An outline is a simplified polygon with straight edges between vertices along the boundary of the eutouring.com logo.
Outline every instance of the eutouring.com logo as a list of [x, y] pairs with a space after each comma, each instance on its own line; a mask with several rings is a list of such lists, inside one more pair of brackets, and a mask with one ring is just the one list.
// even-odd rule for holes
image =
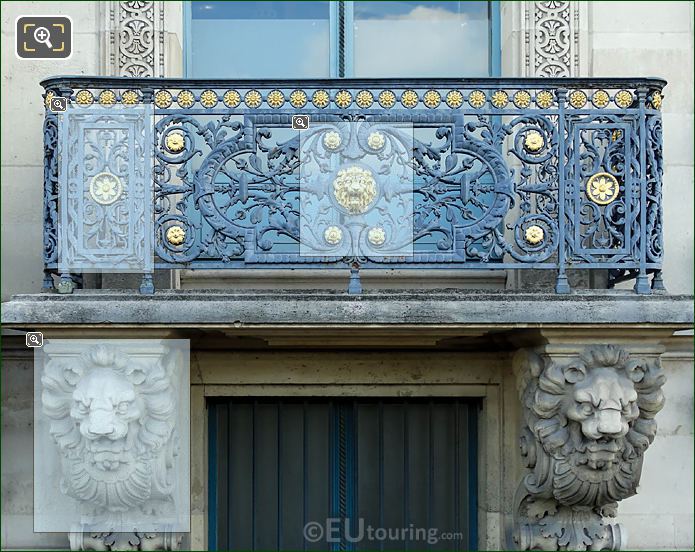
[[305, 541], [314, 542], [324, 541], [328, 543], [337, 543], [343, 541], [357, 543], [366, 541], [375, 542], [395, 541], [400, 542], [406, 541], [414, 543], [419, 542], [434, 545], [441, 541], [463, 540], [463, 534], [459, 532], [440, 532], [438, 528], [415, 527], [412, 523], [407, 527], [394, 528], [376, 527], [366, 523], [362, 517], [355, 520], [335, 518], [328, 518], [323, 522], [313, 521], [306, 524], [303, 530]]

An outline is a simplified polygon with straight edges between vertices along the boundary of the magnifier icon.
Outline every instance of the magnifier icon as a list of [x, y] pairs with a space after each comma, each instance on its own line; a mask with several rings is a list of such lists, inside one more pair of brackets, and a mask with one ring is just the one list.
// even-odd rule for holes
[[301, 129], [303, 130], [307, 130], [309, 126], [309, 117], [306, 115], [294, 115], [292, 118], [292, 129], [297, 130]]
[[33, 36], [35, 40], [39, 43], [46, 45], [48, 48], [52, 49], [53, 47], [50, 41], [50, 33], [46, 27], [37, 27], [34, 31]]
[[39, 340], [37, 335], [35, 334], [30, 334], [29, 337], [29, 341], [38, 345], [39, 344]]

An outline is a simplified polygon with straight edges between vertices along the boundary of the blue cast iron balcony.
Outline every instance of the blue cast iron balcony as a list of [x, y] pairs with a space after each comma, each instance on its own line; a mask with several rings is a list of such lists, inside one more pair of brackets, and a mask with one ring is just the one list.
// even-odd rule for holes
[[[359, 290], [358, 270], [383, 268], [542, 269], [556, 271], [556, 292], [569, 293], [567, 269], [607, 270], [613, 281], [634, 278], [638, 294], [662, 288], [662, 129], [661, 110], [663, 79], [477, 79], [284, 80], [272, 81], [58, 77], [45, 80], [45, 268], [49, 284], [56, 273], [67, 290], [82, 267], [100, 270], [133, 268], [128, 256], [144, 258], [144, 292], [151, 291], [151, 268], [352, 268], [351, 292]], [[57, 114], [49, 108], [53, 99], [66, 97], [69, 111]], [[308, 115], [308, 129], [291, 128], [294, 115]], [[387, 181], [398, 173], [397, 188], [388, 191]]]

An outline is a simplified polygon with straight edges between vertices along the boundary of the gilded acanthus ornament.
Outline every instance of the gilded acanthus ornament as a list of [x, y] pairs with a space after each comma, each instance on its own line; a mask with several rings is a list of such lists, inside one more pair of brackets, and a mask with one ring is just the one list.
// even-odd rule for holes
[[450, 108], [455, 109], [460, 107], [463, 103], [463, 94], [458, 90], [452, 90], [447, 93], [446, 98], [446, 103]]
[[75, 100], [77, 104], [84, 107], [93, 104], [94, 98], [91, 92], [87, 90], [80, 90], [76, 95]]
[[542, 242], [544, 238], [544, 231], [540, 226], [536, 225], [531, 225], [526, 229], [525, 234], [525, 241], [532, 245], [536, 245]]
[[651, 105], [654, 109], [660, 109], [662, 105], [663, 99], [663, 97], [660, 91], [654, 91], [651, 95], [650, 101]]
[[226, 107], [230, 108], [234, 108], [238, 107], [241, 102], [241, 97], [237, 90], [227, 90], [223, 96], [223, 103]]
[[315, 107], [320, 108], [324, 108], [328, 106], [330, 101], [330, 97], [328, 93], [324, 90], [316, 90], [312, 96], [312, 102]]
[[505, 91], [501, 90], [496, 90], [493, 94], [491, 98], [491, 104], [495, 107], [500, 109], [506, 107], [508, 103], [509, 99], [508, 95]]
[[55, 97], [55, 93], [50, 90], [46, 92], [44, 100], [45, 107], [48, 109], [49, 108], [51, 104], [51, 100]]
[[184, 243], [186, 234], [184, 229], [180, 226], [176, 225], [168, 228], [166, 234], [166, 238], [169, 243], [175, 246], [180, 245]]
[[530, 106], [531, 100], [531, 96], [528, 92], [524, 90], [520, 90], [515, 93], [513, 97], [513, 102], [516, 107], [521, 108], [526, 108]]
[[289, 100], [291, 105], [296, 108], [302, 108], [307, 104], [308, 100], [306, 93], [302, 90], [294, 90], [290, 95]]
[[622, 108], [626, 108], [630, 107], [633, 101], [633, 95], [630, 91], [626, 90], [621, 90], [615, 94], [615, 102], [617, 106]]
[[476, 108], [480, 108], [485, 104], [486, 100], [486, 96], [482, 91], [478, 90], [474, 90], [469, 94], [468, 98], [468, 102], [471, 107]]
[[183, 133], [179, 131], [174, 131], [167, 134], [165, 141], [165, 146], [168, 151], [172, 153], [179, 153], [184, 149], [185, 145], [185, 139]]
[[349, 91], [345, 90], [341, 90], [336, 93], [334, 101], [337, 107], [342, 108], [346, 108], [350, 106], [352, 102], [352, 96]]
[[115, 105], [117, 99], [116, 95], [113, 91], [109, 90], [104, 90], [98, 95], [98, 100], [99, 104], [106, 107], [110, 106]]
[[434, 108], [438, 107], [441, 102], [441, 96], [438, 91], [434, 90], [428, 90], [423, 96], [423, 103], [429, 108], [435, 109]]
[[125, 105], [136, 105], [139, 101], [140, 98], [138, 92], [131, 90], [127, 90], [122, 93], [121, 98], [121, 102]]
[[208, 89], [203, 91], [200, 95], [200, 103], [203, 107], [207, 108], [211, 108], [215, 106], [218, 102], [218, 98], [216, 92], [212, 90]]
[[396, 96], [392, 91], [388, 90], [384, 90], [379, 94], [378, 99], [379, 104], [384, 108], [388, 109], [394, 106], [396, 102]]
[[540, 132], [532, 130], [527, 132], [524, 138], [524, 149], [531, 153], [536, 153], [544, 147], [545, 143], [544, 139]]
[[355, 100], [356, 104], [361, 108], [367, 108], [371, 107], [374, 101], [374, 98], [372, 94], [369, 90], [362, 90], [357, 93]]
[[250, 108], [258, 108], [262, 102], [262, 98], [261, 93], [256, 90], [251, 90], [246, 93], [244, 100], [245, 104]]
[[618, 181], [611, 173], [601, 172], [593, 175], [588, 179], [586, 187], [586, 192], [589, 199], [595, 203], [601, 205], [606, 205], [617, 199], [619, 192], [619, 185]]
[[617, 502], [635, 494], [640, 478], [644, 454], [656, 434], [655, 416], [665, 403], [661, 389], [666, 379], [657, 359], [634, 359], [621, 347], [602, 345], [588, 348], [573, 359], [558, 361], [525, 351], [518, 353], [515, 362], [523, 411], [521, 450], [528, 473], [522, 480], [515, 499], [515, 519], [513, 539], [520, 550], [616, 550], [625, 544], [620, 526], [605, 519], [616, 516]]
[[587, 101], [587, 97], [585, 93], [581, 90], [575, 90], [570, 93], [569, 98], [569, 103], [573, 108], [580, 109], [586, 105]]
[[159, 108], [165, 109], [172, 105], [173, 101], [171, 93], [166, 90], [160, 90], [155, 94], [154, 101], [155, 105]]
[[610, 100], [608, 93], [604, 90], [596, 90], [592, 96], [592, 102], [595, 107], [599, 108], [603, 108], [607, 106]]
[[414, 90], [408, 89], [403, 92], [401, 96], [401, 103], [404, 107], [409, 108], [414, 108], [419, 103], [419, 98], [417, 94]]
[[547, 90], [543, 90], [536, 94], [536, 103], [538, 107], [543, 109], [548, 108], [553, 104], [554, 96], [552, 92]]
[[185, 109], [189, 108], [193, 106], [195, 102], [195, 98], [192, 92], [188, 90], [183, 90], [178, 93], [177, 98], [177, 102], [180, 107]]
[[267, 96], [266, 100], [269, 106], [273, 108], [278, 108], [282, 106], [285, 101], [284, 94], [279, 90], [276, 89], [269, 92]]

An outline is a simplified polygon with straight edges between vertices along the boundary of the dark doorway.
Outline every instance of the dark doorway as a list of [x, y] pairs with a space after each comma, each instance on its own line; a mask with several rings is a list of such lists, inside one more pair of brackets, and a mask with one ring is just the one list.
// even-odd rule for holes
[[333, 399], [223, 398], [209, 401], [209, 545], [211, 550], [466, 550], [477, 548], [477, 415], [479, 402], [467, 399]]

